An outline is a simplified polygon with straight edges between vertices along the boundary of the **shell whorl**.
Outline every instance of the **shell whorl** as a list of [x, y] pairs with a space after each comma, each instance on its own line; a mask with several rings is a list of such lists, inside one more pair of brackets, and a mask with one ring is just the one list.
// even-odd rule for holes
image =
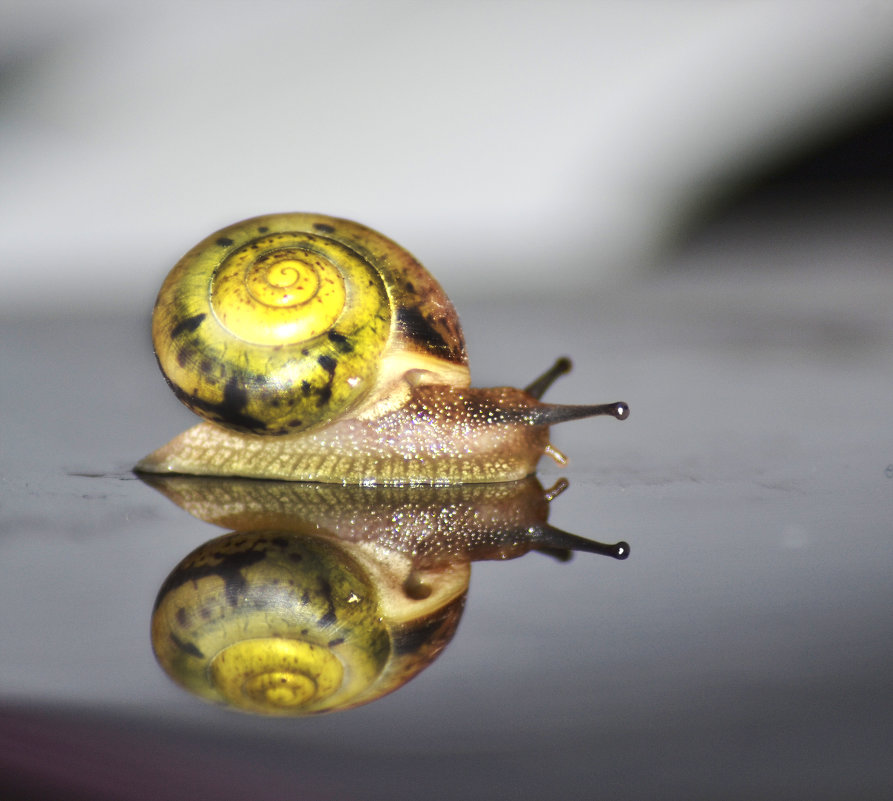
[[179, 683], [208, 699], [260, 714], [303, 714], [345, 704], [368, 687], [383, 669], [390, 649], [388, 634], [377, 613], [377, 595], [360, 566], [327, 543], [301, 541], [271, 532], [218, 538], [193, 552], [169, 578], [160, 592], [153, 616], [153, 640], [158, 660]]
[[157, 299], [153, 320], [153, 338], [160, 367], [176, 395], [192, 410], [211, 421], [246, 433], [282, 435], [312, 428], [361, 403], [378, 385], [383, 365], [391, 355], [415, 350], [434, 360], [465, 367], [467, 359], [455, 312], [439, 285], [410, 254], [379, 233], [351, 221], [311, 214], [278, 214], [250, 219], [217, 231], [186, 254], [167, 277]]
[[153, 611], [151, 629], [153, 649], [160, 665], [177, 684], [206, 700], [252, 714], [283, 716], [318, 714], [367, 703], [400, 687], [433, 661], [454, 633], [462, 611], [468, 580], [468, 564], [444, 571], [443, 591], [417, 599], [406, 593], [399, 575], [390, 575], [394, 565], [381, 563], [349, 545], [291, 530], [236, 531], [203, 544], [179, 563], [160, 588]]

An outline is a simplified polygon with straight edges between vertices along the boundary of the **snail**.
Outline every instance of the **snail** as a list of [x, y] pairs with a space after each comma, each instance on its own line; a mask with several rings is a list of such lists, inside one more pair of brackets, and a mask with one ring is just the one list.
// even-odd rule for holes
[[411, 254], [384, 236], [355, 222], [316, 214], [296, 213], [255, 217], [219, 230], [190, 250], [170, 272], [160, 290], [153, 314], [153, 342], [159, 366], [178, 399], [206, 420], [141, 460], [136, 471], [262, 478], [352, 484], [453, 484], [506, 481], [530, 476], [544, 453], [563, 464], [564, 456], [550, 445], [547, 432], [551, 424], [595, 415], [628, 416], [627, 404], [561, 405], [542, 403], [541, 396], [556, 378], [571, 368], [564, 358], [523, 390], [507, 387], [472, 389], [464, 340], [455, 309], [437, 282]]
[[627, 543], [605, 545], [558, 530], [547, 524], [549, 502], [567, 486], [563, 480], [547, 491], [533, 477], [523, 481], [438, 488], [356, 487], [179, 476], [153, 476], [145, 480], [192, 514], [211, 523], [240, 529], [199, 546], [176, 566], [159, 590], [152, 617], [152, 641], [157, 660], [174, 681], [200, 698], [241, 711], [259, 715], [302, 716], [347, 709], [373, 701], [398, 689], [433, 662], [454, 636], [465, 605], [472, 560], [514, 558], [536, 549], [564, 559], [572, 551], [588, 551], [625, 559], [630, 552]]

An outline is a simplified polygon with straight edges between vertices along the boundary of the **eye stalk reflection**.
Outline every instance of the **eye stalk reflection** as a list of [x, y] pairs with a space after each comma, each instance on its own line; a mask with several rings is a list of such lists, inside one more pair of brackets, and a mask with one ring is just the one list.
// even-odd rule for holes
[[160, 588], [152, 615], [152, 644], [160, 665], [178, 685], [207, 700], [253, 714], [291, 716], [315, 714], [359, 706], [394, 691], [429, 665], [452, 639], [463, 611], [473, 561], [516, 558], [534, 549], [565, 560], [576, 550], [627, 558], [627, 543], [603, 544], [564, 532], [547, 524], [549, 502], [568, 486], [564, 479], [547, 491], [535, 478], [506, 483], [434, 488], [354, 487], [175, 476], [143, 479], [197, 518], [235, 531], [207, 542], [182, 559]]

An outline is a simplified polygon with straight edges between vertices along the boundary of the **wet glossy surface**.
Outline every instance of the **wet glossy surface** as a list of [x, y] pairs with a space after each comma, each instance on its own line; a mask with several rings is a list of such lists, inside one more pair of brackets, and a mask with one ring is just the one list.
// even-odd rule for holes
[[2, 436], [0, 506], [0, 788], [34, 787], [46, 797], [133, 798], [217, 798], [244, 792], [258, 798], [544, 798], [883, 798], [893, 792], [890, 608], [893, 601], [893, 276], [886, 261], [890, 236], [881, 229], [861, 247], [835, 247], [833, 238], [801, 235], [780, 241], [764, 230], [704, 245], [683, 268], [563, 302], [454, 298], [464, 320], [475, 383], [525, 385], [562, 353], [573, 355], [576, 369], [548, 393], [555, 402], [628, 401], [630, 420], [579, 420], [554, 429], [553, 443], [571, 458], [566, 469], [542, 462], [544, 486], [566, 474], [571, 487], [551, 504], [551, 524], [604, 541], [627, 540], [633, 553], [625, 563], [581, 553], [565, 564], [535, 552], [507, 562], [476, 562], [459, 631], [437, 662], [396, 693], [362, 708], [311, 719], [267, 720], [211, 707], [171, 684], [153, 660], [148, 622], [158, 588], [180, 558], [223, 530], [199, 521], [129, 474], [129, 465], [193, 421], [166, 388], [151, 357], [146, 317], [0, 321]]

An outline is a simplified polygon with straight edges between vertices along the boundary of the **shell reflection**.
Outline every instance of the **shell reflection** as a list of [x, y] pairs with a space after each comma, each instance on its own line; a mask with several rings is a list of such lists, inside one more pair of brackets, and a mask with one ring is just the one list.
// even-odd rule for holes
[[536, 548], [565, 559], [574, 549], [627, 557], [627, 544], [603, 545], [549, 527], [548, 502], [566, 487], [564, 481], [547, 491], [534, 479], [511, 483], [440, 488], [372, 488], [184, 477], [151, 477], [147, 481], [192, 514], [208, 522], [238, 530], [205, 543], [181, 561], [162, 585], [152, 615], [152, 642], [158, 662], [177, 684], [207, 700], [255, 714], [295, 716], [320, 713], [362, 705], [397, 689], [432, 662], [453, 637], [463, 611], [472, 560], [514, 558]]

